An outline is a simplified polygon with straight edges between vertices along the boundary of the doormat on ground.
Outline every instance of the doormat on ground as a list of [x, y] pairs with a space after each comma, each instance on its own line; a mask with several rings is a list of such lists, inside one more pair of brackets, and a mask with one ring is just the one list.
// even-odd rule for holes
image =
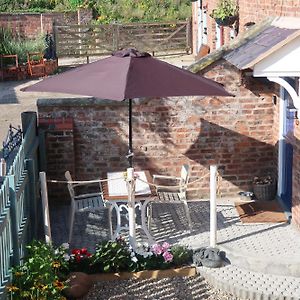
[[287, 222], [287, 220], [283, 211], [283, 210], [278, 202], [274, 200], [275, 201], [257, 201], [245, 203], [240, 203], [236, 202], [235, 205], [241, 221], [243, 223], [274, 223]]

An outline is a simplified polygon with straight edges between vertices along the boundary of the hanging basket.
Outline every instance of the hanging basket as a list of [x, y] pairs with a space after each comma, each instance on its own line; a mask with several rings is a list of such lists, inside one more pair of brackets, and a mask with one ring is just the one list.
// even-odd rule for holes
[[215, 22], [220, 26], [229, 26], [233, 25], [236, 20], [237, 20], [238, 16], [236, 15], [234, 16], [228, 16], [223, 19], [217, 18], [215, 18]]
[[269, 201], [274, 200], [274, 199], [276, 195], [276, 183], [274, 180], [273, 182], [265, 184], [254, 184], [253, 187], [253, 192], [257, 200], [262, 201]]

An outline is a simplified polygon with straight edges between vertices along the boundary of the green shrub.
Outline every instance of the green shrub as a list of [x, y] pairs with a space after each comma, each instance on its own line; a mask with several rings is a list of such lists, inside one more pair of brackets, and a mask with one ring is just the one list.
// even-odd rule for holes
[[21, 299], [28, 300], [32, 299], [47, 300], [58, 300], [67, 299], [60, 294], [66, 287], [64, 280], [64, 273], [68, 272], [67, 265], [67, 261], [63, 259], [65, 251], [62, 247], [55, 250], [49, 245], [39, 241], [35, 241], [26, 247], [28, 252], [26, 257], [22, 266], [18, 266], [12, 270], [13, 277], [11, 285], [7, 286], [8, 294], [8, 299], [18, 300]]
[[18, 55], [19, 63], [26, 63], [27, 59], [27, 53], [38, 52], [39, 52], [43, 53], [46, 47], [44, 36], [40, 36], [35, 39], [31, 40], [27, 39], [28, 40], [24, 40], [18, 37], [13, 36], [12, 32], [9, 30], [1, 27], [0, 32], [0, 53], [3, 54], [16, 54]]
[[117, 1], [113, 0], [104, 0], [102, 1], [96, 1], [93, 3], [89, 2], [89, 6], [93, 8], [97, 17], [97, 22], [102, 24], [114, 22], [119, 22], [123, 23], [130, 22], [164, 21], [182, 20], [191, 16], [191, 2], [186, 0], [142, 0], [138, 1], [132, 0], [121, 0]]

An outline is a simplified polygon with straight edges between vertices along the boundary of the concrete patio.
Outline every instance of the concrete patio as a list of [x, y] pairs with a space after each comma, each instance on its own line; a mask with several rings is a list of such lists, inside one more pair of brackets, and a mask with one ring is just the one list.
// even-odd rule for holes
[[[225, 251], [230, 264], [220, 269], [210, 269], [202, 267], [198, 269], [201, 275], [216, 287], [225, 290], [242, 299], [300, 299], [300, 232], [288, 223], [243, 225], [240, 221], [233, 202], [239, 199], [220, 199], [218, 201], [217, 209], [218, 231], [218, 247]], [[193, 228], [191, 232], [188, 231], [188, 226], [185, 216], [183, 205], [153, 204], [153, 215], [152, 234], [157, 242], [167, 241], [172, 244], [178, 243], [187, 245], [193, 249], [209, 245], [209, 200], [189, 202]], [[107, 210], [103, 209], [93, 213], [83, 212], [76, 215], [75, 219], [74, 232], [71, 248], [80, 247], [87, 247], [92, 252], [98, 242], [108, 239], [107, 216]], [[56, 245], [67, 241], [68, 227], [68, 206], [59, 206], [54, 208], [52, 207], [50, 212], [53, 238]], [[145, 241], [142, 232], [138, 236], [139, 241]]]

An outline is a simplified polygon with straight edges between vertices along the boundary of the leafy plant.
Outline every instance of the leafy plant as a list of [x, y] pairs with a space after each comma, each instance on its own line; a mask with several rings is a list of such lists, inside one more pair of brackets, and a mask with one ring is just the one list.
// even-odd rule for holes
[[217, 5], [216, 9], [214, 9], [210, 15], [212, 18], [217, 19], [223, 20], [229, 17], [238, 15], [238, 8], [237, 3], [233, 0], [220, 0]]
[[61, 300], [65, 299], [61, 293], [66, 287], [63, 279], [64, 274], [67, 270], [67, 264], [63, 257], [65, 250], [61, 247], [55, 251], [51, 246], [39, 241], [34, 241], [26, 247], [28, 252], [23, 264], [23, 265], [16, 267], [12, 270], [13, 277], [12, 282], [7, 288], [9, 299], [17, 300], [22, 299], [57, 300]]
[[0, 32], [0, 53], [3, 54], [17, 54], [20, 63], [26, 63], [27, 61], [27, 53], [30, 52], [39, 52], [43, 53], [46, 47], [45, 41], [43, 36], [40, 36], [35, 39], [31, 40], [28, 39], [24, 40], [19, 37], [14, 36], [11, 30], [6, 29], [1, 27]]
[[190, 264], [192, 261], [193, 251], [185, 246], [181, 245], [175, 245], [171, 248], [171, 252], [173, 256], [173, 259], [172, 264], [176, 267]]
[[98, 273], [104, 272], [105, 273], [112, 272], [127, 271], [131, 271], [135, 269], [135, 263], [131, 257], [131, 253], [126, 243], [123, 239], [120, 239], [116, 241], [111, 241], [103, 242], [97, 245], [95, 253], [92, 258], [91, 267], [91, 271]]

